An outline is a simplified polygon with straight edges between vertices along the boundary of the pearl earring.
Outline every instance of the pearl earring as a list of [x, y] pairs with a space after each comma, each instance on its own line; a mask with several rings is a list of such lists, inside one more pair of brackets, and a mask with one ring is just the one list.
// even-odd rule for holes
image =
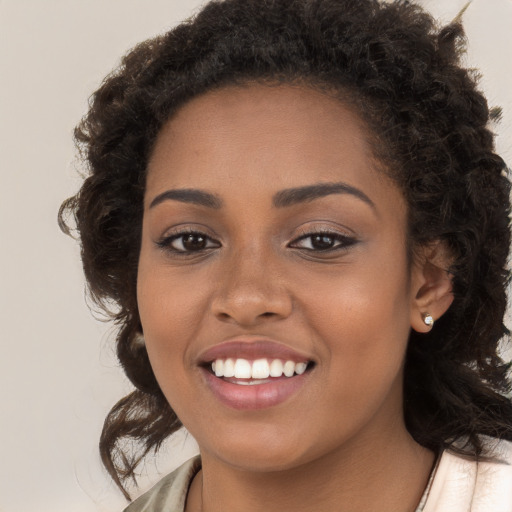
[[422, 315], [423, 321], [428, 327], [432, 328], [434, 324], [434, 320], [432, 316], [428, 313], [423, 313]]

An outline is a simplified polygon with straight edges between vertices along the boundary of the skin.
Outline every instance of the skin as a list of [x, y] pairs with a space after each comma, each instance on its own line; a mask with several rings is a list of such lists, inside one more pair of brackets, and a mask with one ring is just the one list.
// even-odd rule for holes
[[[433, 246], [409, 263], [406, 248], [406, 204], [398, 187], [377, 168], [362, 120], [340, 101], [304, 87], [251, 85], [246, 87], [226, 87], [191, 100], [161, 130], [149, 162], [138, 278], [138, 305], [152, 368], [168, 401], [199, 444], [204, 468], [193, 481], [187, 502], [187, 511], [220, 511], [345, 510], [414, 511], [424, 489], [434, 461], [434, 454], [418, 445], [406, 431], [402, 411], [402, 391], [404, 356], [410, 330], [427, 331], [421, 315], [427, 311], [437, 320], [452, 302], [449, 278], [439, 267], [446, 262], [442, 249]], [[200, 353], [238, 335], [250, 340], [265, 336], [300, 352], [316, 363], [299, 391], [277, 406], [244, 412], [227, 406], [212, 394], [197, 363]], [[333, 193], [284, 207], [275, 207], [275, 195], [283, 190], [327, 183], [343, 183], [358, 191]], [[197, 189], [215, 195], [221, 204], [216, 208], [161, 195], [168, 190]], [[183, 251], [180, 230], [202, 233], [208, 243], [202, 250]], [[335, 249], [330, 251], [315, 250], [310, 233], [326, 232]]]

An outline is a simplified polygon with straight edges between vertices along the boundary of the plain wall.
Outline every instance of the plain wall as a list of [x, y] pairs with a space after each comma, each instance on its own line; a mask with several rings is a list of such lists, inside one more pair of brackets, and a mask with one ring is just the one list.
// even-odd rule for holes
[[[0, 512], [77, 512], [120, 511], [126, 503], [100, 466], [97, 443], [104, 416], [116, 400], [131, 389], [115, 364], [111, 327], [94, 319], [85, 305], [83, 280], [77, 244], [59, 232], [55, 218], [61, 201], [75, 192], [79, 185], [71, 130], [86, 110], [88, 98], [127, 49], [141, 40], [160, 33], [191, 14], [200, 0], [0, 0], [0, 209], [1, 257], [0, 278], [1, 351], [0, 364], [1, 385], [0, 398]], [[512, 157], [512, 0], [474, 0], [463, 17], [469, 40], [467, 65], [478, 67], [484, 75], [481, 84], [491, 104], [503, 107], [503, 119], [498, 128], [497, 147], [511, 165]], [[167, 471], [187, 458], [196, 448], [181, 435], [167, 445], [160, 459], [146, 463], [141, 491], [158, 479], [158, 471]], [[446, 22], [453, 18], [466, 0], [423, 0], [425, 6]]]

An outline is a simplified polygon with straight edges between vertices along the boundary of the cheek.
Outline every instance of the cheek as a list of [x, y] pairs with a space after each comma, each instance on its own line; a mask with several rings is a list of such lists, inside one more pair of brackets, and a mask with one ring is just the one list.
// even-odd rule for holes
[[321, 279], [312, 280], [307, 288], [310, 295], [317, 298], [313, 301], [302, 299], [300, 305], [316, 338], [324, 341], [325, 354], [322, 360], [327, 362], [326, 370], [336, 382], [336, 386], [345, 401], [350, 401], [355, 408], [363, 392], [378, 399], [401, 373], [410, 329], [409, 314], [408, 276], [405, 263], [388, 264], [384, 261], [376, 265], [374, 260], [371, 264], [339, 270], [337, 274]]
[[190, 351], [202, 328], [202, 316], [200, 312], [205, 308], [208, 301], [206, 290], [199, 286], [199, 282], [184, 278], [177, 279], [175, 270], [171, 269], [167, 270], [160, 265], [152, 264], [151, 260], [141, 255], [139, 267], [137, 295], [139, 311], [148, 353], [153, 370], [160, 386], [171, 403], [174, 396], [172, 382], [179, 382], [181, 390], [186, 393], [185, 375], [192, 365]]
[[301, 276], [296, 288], [296, 294], [300, 297], [299, 304], [320, 327], [324, 326], [342, 332], [381, 332], [384, 338], [387, 330], [397, 328], [401, 331], [408, 330], [409, 324], [410, 297], [409, 288], [409, 273], [405, 257], [400, 252], [390, 253], [388, 257], [383, 257], [382, 252], [374, 256], [373, 251], [367, 251], [366, 257], [357, 258], [323, 273], [313, 272], [296, 273]]
[[187, 280], [175, 279], [163, 272], [139, 272], [138, 289], [138, 304], [145, 335], [156, 334], [168, 337], [173, 333], [177, 334], [171, 338], [180, 338], [183, 334], [185, 328], [189, 331], [199, 324], [200, 318], [196, 317], [198, 311], [206, 300], [197, 284]]

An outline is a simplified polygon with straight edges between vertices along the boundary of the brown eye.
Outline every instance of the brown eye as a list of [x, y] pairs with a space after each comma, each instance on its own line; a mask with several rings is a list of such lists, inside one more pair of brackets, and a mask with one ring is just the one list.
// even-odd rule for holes
[[190, 234], [181, 236], [182, 240], [180, 242], [184, 249], [188, 251], [195, 251], [204, 249], [207, 245], [207, 238], [200, 234]]
[[310, 237], [311, 239], [311, 245], [313, 249], [319, 250], [323, 250], [330, 249], [334, 246], [336, 241], [334, 237], [331, 236], [318, 234], [319, 235], [314, 235]]
[[357, 240], [351, 237], [337, 233], [326, 233], [318, 232], [308, 234], [301, 237], [290, 244], [290, 247], [295, 248], [318, 252], [325, 251], [334, 251], [340, 249], [345, 249], [357, 242]]
[[195, 253], [214, 248], [220, 247], [220, 243], [214, 240], [205, 234], [198, 232], [185, 232], [187, 233], [175, 234], [165, 238], [157, 243], [160, 247], [174, 253]]

